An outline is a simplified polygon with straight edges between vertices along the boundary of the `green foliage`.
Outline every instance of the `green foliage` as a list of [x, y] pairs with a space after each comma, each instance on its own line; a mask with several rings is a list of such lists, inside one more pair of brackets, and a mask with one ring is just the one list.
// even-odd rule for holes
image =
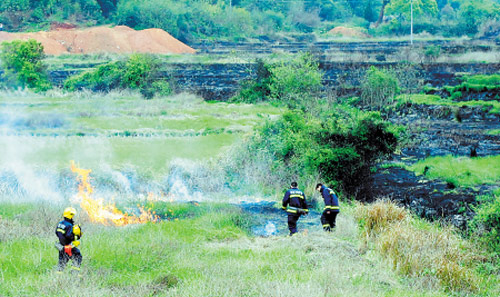
[[482, 88], [500, 88], [500, 74], [493, 74], [491, 75], [476, 75], [464, 76], [463, 79], [466, 84], [467, 84], [468, 88], [474, 88], [474, 86], [479, 86], [475, 88]]
[[[202, 39], [223, 39], [235, 41], [263, 36], [274, 36], [279, 38], [283, 32], [296, 33], [327, 32], [333, 25], [346, 24], [367, 28], [376, 20], [383, 5], [386, 13], [393, 19], [369, 30], [376, 35], [407, 35], [410, 21], [410, 1], [402, 0], [386, 0], [382, 1], [366, 0], [353, 1], [339, 0], [320, 0], [272, 2], [268, 1], [226, 0], [222, 1], [168, 0], [76, 0], [72, 1], [52, 0], [31, 1], [27, 0], [5, 0], [0, 3], [0, 21], [8, 31], [46, 30], [54, 22], [68, 22], [81, 26], [90, 26], [104, 23], [126, 25], [136, 29], [141, 29], [154, 27], [164, 29], [183, 41], [193, 42]], [[492, 0], [413, 0], [415, 33], [425, 32], [449, 36], [474, 35], [500, 17], [499, 1]]]
[[42, 44], [33, 39], [26, 41], [15, 40], [15, 41], [2, 43], [2, 50], [0, 54], [0, 58], [7, 77], [12, 79], [14, 84], [19, 84], [23, 87], [27, 87], [37, 91], [43, 91], [48, 89], [51, 87], [46, 74], [46, 68], [43, 62], [44, 56]]
[[439, 46], [429, 46], [425, 48], [424, 55], [428, 61], [434, 62], [440, 55], [441, 51], [441, 47]]
[[139, 90], [144, 97], [150, 99], [156, 94], [162, 96], [166, 96], [171, 93], [171, 89], [168, 83], [162, 80], [160, 76], [160, 63], [157, 59], [150, 55], [142, 54], [133, 54], [125, 61], [117, 61], [98, 66], [95, 70], [88, 71], [68, 78], [65, 82], [64, 87], [71, 91], [83, 89], [89, 89], [95, 91], [109, 91], [115, 89], [128, 89]]
[[276, 121], [267, 121], [248, 141], [244, 152], [239, 152], [231, 169], [237, 171], [239, 159], [244, 160], [244, 164], [251, 162], [264, 165], [259, 169], [264, 172], [265, 180], [260, 182], [266, 185], [271, 182], [291, 180], [295, 179], [305, 183], [310, 176], [320, 175], [322, 179], [348, 194], [355, 194], [370, 173], [370, 167], [376, 159], [389, 153], [395, 148], [397, 141], [397, 136], [390, 128], [389, 124], [383, 121], [378, 113], [365, 113], [349, 107], [339, 107], [324, 113], [320, 119], [312, 118], [300, 111], [289, 111]]
[[237, 40], [238, 38], [247, 36], [253, 32], [257, 17], [252, 17], [249, 11], [241, 8], [236, 8], [230, 9], [221, 3], [217, 3], [213, 4], [206, 1], [186, 1], [156, 0], [150, 1], [124, 0], [119, 2], [114, 19], [116, 23], [129, 26], [138, 29], [151, 28], [151, 27], [163, 29], [184, 41], [193, 41], [202, 38], [229, 38]]
[[[436, 0], [413, 0], [413, 11], [414, 17], [435, 17], [438, 13], [438, 8]], [[391, 0], [385, 9], [386, 15], [394, 15], [403, 16], [407, 19], [410, 19], [410, 7], [411, 1], [401, 0]]]
[[[485, 111], [494, 114], [500, 114], [500, 101], [486, 101], [478, 100], [464, 101], [456, 102], [451, 100], [451, 98], [442, 98], [436, 95], [416, 94], [412, 94], [410, 95], [400, 95], [396, 97], [396, 101], [400, 104], [407, 102], [411, 102], [415, 104], [435, 105], [448, 106], [458, 107], [467, 106], [479, 106], [483, 107]], [[457, 94], [454, 96], [461, 96], [461, 94]]]
[[84, 24], [95, 24], [102, 22], [102, 13], [106, 12], [101, 10], [99, 4], [107, 2], [115, 2], [118, 0], [75, 0], [71, 1], [51, 0], [32, 1], [28, 0], [4, 0], [0, 2], [0, 23], [4, 24], [4, 29], [11, 31], [19, 31], [48, 29], [52, 22], [69, 22]]
[[321, 88], [322, 74], [318, 67], [318, 63], [311, 54], [301, 54], [290, 61], [273, 64], [267, 63], [261, 60], [257, 60], [256, 75], [255, 80], [244, 83], [240, 92], [236, 97], [231, 100], [235, 101], [251, 103], [263, 101], [273, 101], [293, 109], [301, 109], [305, 110], [312, 104], [313, 98], [317, 95]]
[[256, 59], [256, 78], [253, 80], [246, 81], [242, 83], [242, 88], [237, 96], [231, 99], [231, 101], [238, 102], [255, 103], [265, 101], [270, 97], [271, 93], [270, 87], [272, 79], [271, 65], [267, 63], [261, 59]]
[[322, 74], [319, 70], [319, 64], [318, 63], [311, 54], [303, 54], [287, 63], [283, 62], [273, 66], [270, 70], [271, 74], [271, 82], [269, 86], [273, 100], [283, 103], [290, 108], [304, 108], [315, 94], [320, 90], [321, 86]]
[[431, 157], [424, 160], [420, 161], [409, 167], [409, 169], [419, 174], [425, 173], [426, 177], [434, 179], [437, 178], [451, 182], [457, 186], [471, 187], [486, 184], [497, 184], [500, 180], [500, 156], [479, 157], [473, 158], [446, 156], [441, 157]]
[[399, 92], [399, 83], [396, 77], [392, 73], [387, 70], [380, 70], [372, 66], [367, 72], [363, 80], [361, 88], [361, 97], [362, 101], [365, 105], [369, 105], [373, 109], [379, 109], [392, 103], [396, 94]]
[[487, 196], [479, 197], [480, 203], [479, 205], [475, 207], [476, 216], [469, 223], [472, 231], [480, 236], [482, 242], [492, 251], [498, 255], [500, 255], [500, 191], [497, 189], [497, 193], [491, 196]]
[[500, 14], [500, 5], [491, 0], [476, 0], [474, 1], [467, 1], [461, 5], [458, 11], [458, 21], [457, 30], [469, 35], [473, 35], [478, 33], [480, 25], [489, 19], [499, 18]]
[[74, 91], [83, 89], [87, 89], [95, 91], [109, 91], [113, 89], [119, 88], [122, 84], [123, 69], [125, 68], [125, 63], [121, 61], [116, 62], [112, 62], [99, 66], [94, 70], [84, 72], [80, 74], [68, 77], [64, 83], [64, 88], [70, 91]]

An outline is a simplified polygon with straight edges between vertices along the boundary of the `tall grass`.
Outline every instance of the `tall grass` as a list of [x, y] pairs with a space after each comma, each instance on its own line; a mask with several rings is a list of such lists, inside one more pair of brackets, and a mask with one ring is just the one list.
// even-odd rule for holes
[[403, 275], [425, 279], [432, 285], [439, 284], [449, 291], [476, 293], [484, 293], [485, 282], [476, 270], [478, 263], [485, 259], [472, 243], [463, 239], [450, 228], [442, 228], [412, 217], [405, 209], [399, 207], [388, 201], [381, 200], [372, 205], [358, 205], [355, 214], [356, 218], [363, 228], [363, 233], [368, 235], [367, 239], [374, 244], [377, 251], [391, 262], [394, 269]]

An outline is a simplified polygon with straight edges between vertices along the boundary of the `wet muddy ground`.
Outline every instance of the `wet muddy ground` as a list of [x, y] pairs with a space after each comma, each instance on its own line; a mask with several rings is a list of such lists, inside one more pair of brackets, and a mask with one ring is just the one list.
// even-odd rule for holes
[[[262, 201], [258, 202], [247, 202], [236, 205], [251, 217], [251, 231], [253, 235], [258, 236], [265, 237], [278, 235], [285, 236], [289, 234], [287, 223], [287, 213], [281, 209], [279, 202], [267, 201]], [[311, 209], [309, 214], [305, 216], [301, 216], [297, 224], [298, 230], [300, 232], [305, 232], [305, 230], [321, 230], [321, 226], [320, 219], [321, 213], [320, 213]]]

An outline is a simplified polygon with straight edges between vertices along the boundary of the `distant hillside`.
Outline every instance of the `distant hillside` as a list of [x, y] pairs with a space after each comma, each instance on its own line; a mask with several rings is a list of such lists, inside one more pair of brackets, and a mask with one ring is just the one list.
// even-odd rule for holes
[[[338, 26], [359, 28], [374, 36], [393, 36], [408, 35], [410, 31], [410, 1], [394, 0], [360, 0], [356, 1], [334, 0], [298, 0], [292, 1], [276, 0], [216, 0], [206, 1], [184, 0], [151, 0], [145, 1], [121, 0], [29, 1], [4, 0], [0, 5], [0, 22], [5, 30], [14, 32], [48, 30], [54, 22], [70, 23], [82, 27], [106, 24], [117, 25], [125, 25], [135, 29], [159, 28], [171, 33], [174, 37], [186, 42], [201, 39], [219, 39], [238, 40], [263, 37], [270, 38], [283, 38], [282, 33], [313, 33], [321, 35]], [[493, 32], [500, 32], [500, 5], [497, 0], [421, 0], [413, 3], [414, 34], [419, 33], [447, 36], [486, 36], [490, 38], [498, 38]]]

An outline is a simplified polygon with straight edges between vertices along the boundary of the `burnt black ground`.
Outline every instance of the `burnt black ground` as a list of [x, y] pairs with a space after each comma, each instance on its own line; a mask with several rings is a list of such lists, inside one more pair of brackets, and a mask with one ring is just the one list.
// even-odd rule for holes
[[[491, 135], [487, 133], [491, 130], [500, 128], [500, 115], [491, 113], [482, 107], [460, 107], [436, 106], [408, 104], [389, 114], [388, 119], [395, 124], [407, 126], [408, 142], [398, 154], [394, 154], [387, 160], [381, 163], [369, 182], [362, 196], [362, 200], [371, 201], [382, 198], [388, 198], [401, 204], [414, 211], [417, 215], [430, 219], [443, 219], [462, 229], [466, 228], [467, 221], [474, 216], [473, 206], [477, 204], [476, 197], [480, 195], [488, 195], [500, 185], [479, 185], [470, 188], [457, 186], [442, 180], [430, 180], [424, 175], [417, 176], [412, 172], [402, 168], [398, 164], [410, 165], [428, 157], [450, 155], [468, 157], [479, 157], [492, 156], [500, 154], [500, 135]], [[386, 168], [392, 164], [397, 167]]]

